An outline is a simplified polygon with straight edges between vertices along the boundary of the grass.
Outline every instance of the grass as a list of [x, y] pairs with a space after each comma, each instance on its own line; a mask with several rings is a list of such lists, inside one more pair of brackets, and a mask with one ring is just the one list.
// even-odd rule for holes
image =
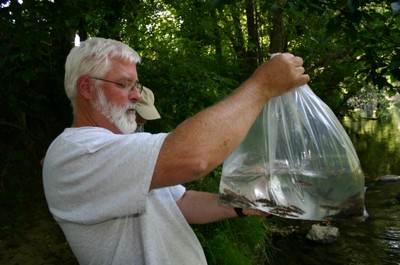
[[[272, 259], [275, 253], [275, 249], [271, 242], [272, 232], [270, 228], [268, 219], [256, 217], [249, 217], [245, 218], [239, 218], [229, 219], [205, 225], [191, 225], [204, 249], [209, 265], [219, 265], [223, 264], [236, 265], [251, 265], [268, 264]], [[221, 172], [221, 168], [217, 168], [214, 172], [212, 172], [202, 180], [187, 185], [188, 189], [198, 190], [212, 192], [218, 192]]]

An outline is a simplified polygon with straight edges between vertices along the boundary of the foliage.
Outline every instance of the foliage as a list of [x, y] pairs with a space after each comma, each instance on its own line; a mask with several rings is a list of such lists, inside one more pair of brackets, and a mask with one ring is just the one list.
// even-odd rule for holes
[[255, 217], [243, 219], [224, 220], [214, 224], [209, 224], [201, 226], [194, 226], [194, 229], [204, 249], [209, 264], [230, 264], [234, 265], [255, 264], [265, 264], [273, 258], [272, 256], [266, 256], [272, 252], [266, 252], [266, 248], [272, 248], [267, 244], [270, 231], [265, 224], [265, 220]]
[[357, 95], [364, 86], [372, 86], [377, 90], [384, 90], [392, 94], [396, 92], [399, 86], [396, 81], [399, 77], [399, 62], [400, 56], [398, 44], [400, 37], [400, 29], [397, 16], [393, 15], [390, 5], [385, 1], [340, 1], [298, 2], [292, 1], [287, 4], [287, 11], [290, 16], [291, 23], [288, 24], [288, 38], [292, 52], [300, 55], [305, 58], [307, 69], [311, 76], [311, 86], [318, 95], [338, 114], [346, 106], [347, 100], [353, 96]]
[[[271, 229], [268, 220], [256, 217], [249, 217], [247, 218], [241, 218], [229, 219], [214, 223], [203, 225], [194, 225], [193, 228], [199, 239], [204, 249], [209, 264], [229, 264], [236, 265], [267, 264], [274, 259], [275, 250], [271, 245]], [[187, 184], [187, 189], [193, 189], [212, 192], [218, 192], [218, 188], [221, 174], [221, 167], [218, 168], [203, 179], [193, 183]]]

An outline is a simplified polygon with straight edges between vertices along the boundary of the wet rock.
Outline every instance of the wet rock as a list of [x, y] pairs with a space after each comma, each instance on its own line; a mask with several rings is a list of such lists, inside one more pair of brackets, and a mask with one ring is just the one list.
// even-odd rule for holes
[[400, 176], [396, 175], [384, 175], [386, 176], [379, 177], [378, 180], [379, 182], [383, 182], [387, 183], [392, 182], [399, 182], [400, 184]]
[[314, 224], [307, 233], [306, 238], [310, 240], [314, 241], [318, 243], [329, 244], [334, 242], [338, 239], [339, 235], [339, 230], [337, 227], [327, 226], [321, 226], [317, 224]]

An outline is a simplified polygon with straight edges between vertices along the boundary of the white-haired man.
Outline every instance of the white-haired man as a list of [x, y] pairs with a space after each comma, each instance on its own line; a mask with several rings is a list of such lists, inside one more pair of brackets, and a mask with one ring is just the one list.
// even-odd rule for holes
[[264, 216], [268, 214], [252, 209], [237, 210], [218, 204], [218, 194], [198, 191], [187, 191], [181, 184], [197, 180], [205, 176], [223, 162], [242, 140], [268, 100], [308, 82], [309, 78], [304, 72], [303, 59], [287, 53], [278, 55], [262, 65], [243, 83], [227, 97], [183, 122], [168, 134], [133, 133], [136, 129], [135, 113], [137, 104], [141, 99], [141, 87], [135, 65], [141, 61], [139, 55], [127, 45], [110, 39], [91, 38], [72, 49], [66, 60], [65, 89], [73, 107], [73, 120], [71, 128], [67, 128], [51, 144], [46, 154], [43, 167], [44, 190], [50, 211], [62, 229], [80, 264], [113, 264], [190, 265], [207, 263], [202, 247], [189, 224], [203, 224], [237, 216], [238, 214]]

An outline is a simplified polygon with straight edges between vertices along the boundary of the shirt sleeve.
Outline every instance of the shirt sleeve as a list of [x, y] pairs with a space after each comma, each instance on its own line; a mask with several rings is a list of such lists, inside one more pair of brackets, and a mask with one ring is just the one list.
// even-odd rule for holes
[[43, 171], [43, 179], [46, 197], [50, 210], [58, 221], [65, 221], [86, 224], [98, 223], [108, 219], [131, 215], [139, 215], [146, 211], [146, 201], [157, 157], [166, 134], [155, 134], [142, 133], [127, 135], [116, 135], [106, 130], [97, 128], [93, 130], [76, 128], [65, 132], [52, 143], [46, 155]]
[[186, 188], [182, 185], [175, 185], [177, 186], [173, 186], [169, 187], [173, 198], [176, 202], [177, 201], [185, 194], [186, 190]]

